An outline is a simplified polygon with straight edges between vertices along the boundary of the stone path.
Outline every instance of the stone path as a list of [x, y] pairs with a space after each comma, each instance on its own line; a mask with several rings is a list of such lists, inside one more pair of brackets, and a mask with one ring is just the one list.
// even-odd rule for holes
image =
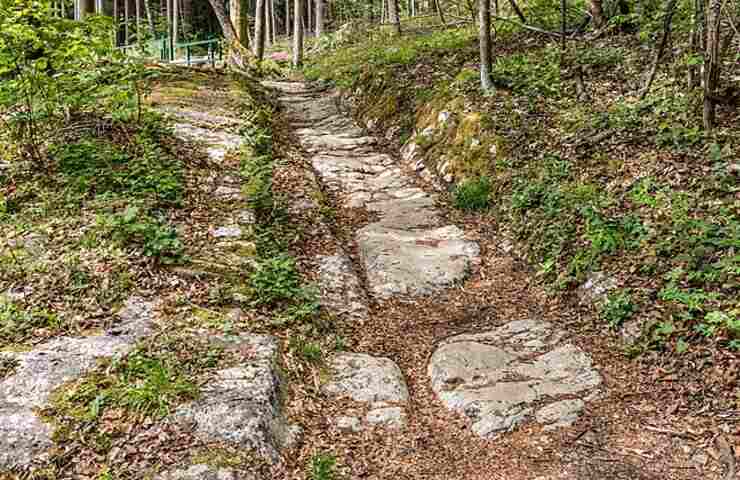
[[[427, 295], [446, 289], [465, 279], [479, 262], [479, 248], [459, 227], [446, 223], [436, 196], [420, 186], [415, 174], [402, 169], [391, 156], [383, 152], [376, 138], [365, 134], [339, 109], [336, 95], [299, 83], [270, 83], [279, 90], [292, 127], [322, 184], [343, 208], [367, 210], [374, 220], [352, 233], [365, 281], [346, 278], [350, 269], [344, 260], [328, 259], [324, 271], [344, 273], [340, 283], [326, 277], [326, 284], [344, 288], [341, 298], [347, 298], [347, 286], [367, 285], [371, 297], [376, 301]], [[565, 340], [565, 333], [540, 320], [513, 321], [493, 331], [450, 338], [440, 344], [428, 364], [429, 380], [438, 399], [445, 407], [469, 419], [474, 433], [490, 439], [531, 418], [551, 429], [572, 424], [584, 408], [586, 402], [595, 397], [602, 380], [587, 354]], [[355, 405], [332, 421], [341, 430], [355, 433], [372, 425], [401, 430], [407, 422], [409, 395], [403, 373], [391, 359], [356, 353], [335, 355], [331, 363], [331, 376], [322, 391], [331, 398], [350, 399]]]

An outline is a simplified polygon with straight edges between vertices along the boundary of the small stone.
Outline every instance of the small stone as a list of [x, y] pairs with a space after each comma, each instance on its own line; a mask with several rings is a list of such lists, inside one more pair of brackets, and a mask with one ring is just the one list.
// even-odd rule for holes
[[447, 173], [449, 174], [444, 175], [443, 180], [448, 184], [453, 182], [454, 178], [454, 177], [451, 173]]
[[435, 131], [435, 128], [431, 126], [428, 126], [421, 131], [420, 136], [424, 137], [425, 138], [429, 138], [433, 136]]
[[16, 286], [9, 289], [3, 294], [5, 298], [12, 302], [20, 301], [28, 297], [33, 294], [34, 290], [32, 286]]
[[366, 416], [365, 419], [368, 424], [375, 426], [383, 426], [383, 427], [396, 430], [405, 428], [406, 422], [406, 415], [404, 409], [400, 407], [384, 407], [382, 408], [377, 408], [369, 411]]
[[338, 430], [349, 433], [356, 433], [362, 431], [362, 426], [360, 421], [357, 417], [349, 416], [339, 416], [334, 419], [334, 423]]
[[636, 319], [627, 322], [622, 325], [620, 333], [622, 339], [625, 343], [630, 344], [634, 343], [639, 339], [642, 334], [642, 322], [640, 319]]
[[223, 226], [217, 228], [210, 233], [215, 238], [237, 238], [242, 237], [243, 233], [241, 228], [237, 226]]
[[451, 114], [447, 111], [438, 112], [437, 121], [440, 126], [444, 126], [450, 118]]
[[335, 398], [348, 397], [357, 402], [373, 404], [378, 402], [401, 403], [407, 403], [409, 395], [403, 375], [399, 368], [392, 360], [382, 357], [374, 357], [366, 354], [356, 353], [340, 353], [332, 358], [331, 363], [332, 374], [330, 380], [322, 388], [323, 392]]
[[489, 148], [489, 152], [491, 156], [496, 157], [497, 155], [497, 146], [496, 144], [492, 144]]
[[582, 303], [598, 303], [605, 300], [609, 292], [617, 287], [616, 281], [602, 272], [594, 272], [589, 276], [584, 284], [578, 288], [577, 294]]
[[217, 197], [231, 199], [236, 199], [241, 197], [241, 189], [233, 187], [223, 185], [218, 187], [217, 187], [213, 194]]
[[256, 224], [256, 217], [254, 213], [250, 210], [245, 210], [240, 212], [237, 216], [237, 222], [242, 225], [252, 225]]
[[470, 142], [470, 147], [472, 148], [476, 148], [480, 146], [481, 145], [481, 141], [477, 138], [473, 138]]
[[708, 463], [709, 457], [705, 454], [701, 452], [698, 452], [692, 456], [691, 459], [691, 463], [696, 466], [701, 467], [705, 466]]

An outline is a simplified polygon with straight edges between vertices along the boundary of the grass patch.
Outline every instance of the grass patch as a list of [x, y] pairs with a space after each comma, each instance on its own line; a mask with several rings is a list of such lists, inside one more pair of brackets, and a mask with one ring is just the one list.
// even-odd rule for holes
[[492, 189], [490, 179], [486, 176], [466, 180], [456, 186], [453, 195], [454, 204], [456, 208], [466, 211], [477, 211], [487, 209], [490, 205], [490, 197]]
[[43, 329], [50, 331], [59, 331], [62, 327], [63, 323], [55, 313], [45, 309], [26, 307], [19, 303], [11, 302], [0, 297], [0, 343], [5, 344], [11, 344], [24, 342], [34, 337], [37, 331]]
[[336, 478], [335, 473], [337, 462], [336, 458], [332, 454], [322, 453], [312, 457], [309, 469], [309, 476], [311, 480], [332, 480]]

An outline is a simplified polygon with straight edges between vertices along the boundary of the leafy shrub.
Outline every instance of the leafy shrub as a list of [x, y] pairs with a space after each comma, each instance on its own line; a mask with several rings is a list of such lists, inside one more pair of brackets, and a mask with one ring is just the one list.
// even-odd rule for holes
[[98, 225], [111, 235], [112, 239], [125, 245], [136, 245], [142, 247], [144, 255], [151, 257], [163, 263], [174, 263], [182, 258], [183, 246], [178, 237], [176, 230], [170, 226], [146, 213], [139, 206], [130, 206], [123, 213], [103, 215], [98, 218]]
[[300, 284], [300, 278], [295, 265], [295, 260], [286, 254], [261, 261], [250, 277], [250, 284], [256, 305], [274, 305], [280, 302], [290, 301], [298, 297], [303, 296], [304, 292]]
[[60, 327], [60, 322], [58, 317], [53, 313], [47, 310], [35, 308], [30, 310], [10, 301], [0, 298], [0, 342], [7, 343], [11, 343], [22, 342], [32, 337], [35, 330], [43, 328], [47, 328], [56, 329]]
[[310, 476], [311, 480], [332, 480], [336, 477], [334, 472], [337, 463], [336, 459], [333, 455], [322, 453], [314, 456], [311, 461], [310, 470]]
[[456, 187], [453, 193], [454, 203], [455, 207], [467, 211], [482, 210], [488, 208], [490, 204], [490, 196], [492, 188], [490, 179], [485, 176], [465, 180]]
[[83, 22], [54, 17], [52, 0], [7, 0], [0, 3], [0, 114], [4, 119], [14, 141], [18, 143], [27, 156], [37, 161], [42, 159], [42, 148], [46, 141], [63, 131], [59, 127], [70, 119], [94, 112], [103, 113], [108, 107], [120, 117], [139, 111], [140, 95], [138, 84], [143, 66], [129, 60], [114, 48], [110, 39], [112, 29], [111, 20], [101, 16], [90, 16]]
[[609, 326], [613, 328], [618, 327], [631, 317], [635, 313], [636, 309], [629, 291], [621, 291], [610, 294], [604, 303], [601, 308], [601, 318], [606, 321]]

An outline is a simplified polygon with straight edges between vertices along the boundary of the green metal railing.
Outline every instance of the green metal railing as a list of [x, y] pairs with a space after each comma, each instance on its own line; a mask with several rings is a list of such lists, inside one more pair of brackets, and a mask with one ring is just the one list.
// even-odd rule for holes
[[131, 55], [139, 55], [152, 59], [157, 58], [163, 62], [173, 62], [178, 60], [176, 53], [184, 50], [185, 54], [184, 59], [188, 67], [194, 65], [196, 57], [201, 57], [199, 63], [204, 63], [201, 58], [205, 56], [205, 62], [215, 66], [216, 62], [221, 62], [223, 59], [223, 45], [220, 38], [215, 38], [204, 40], [190, 42], [176, 43], [173, 48], [172, 42], [166, 38], [151, 40], [143, 44], [136, 44], [119, 47], [119, 49]]

